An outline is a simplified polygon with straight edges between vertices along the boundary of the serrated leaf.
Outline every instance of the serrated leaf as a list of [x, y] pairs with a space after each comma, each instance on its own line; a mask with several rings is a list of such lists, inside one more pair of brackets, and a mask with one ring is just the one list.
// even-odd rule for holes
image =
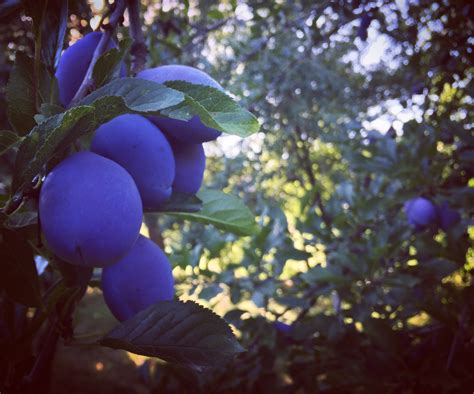
[[171, 198], [161, 206], [158, 211], [161, 212], [198, 212], [202, 207], [202, 202], [197, 196], [190, 194], [178, 192], [173, 191]]
[[100, 342], [101, 345], [117, 349], [123, 349], [137, 354], [154, 357], [200, 370], [204, 368], [220, 366], [233, 358], [235, 354], [244, 351], [233, 334], [228, 324], [210, 310], [190, 301], [184, 302], [175, 300], [159, 302], [140, 312], [130, 319], [122, 323], [105, 336]]
[[220, 229], [226, 231], [240, 235], [255, 235], [258, 231], [253, 214], [251, 212], [238, 197], [215, 190], [204, 189], [197, 193], [197, 197], [202, 200], [203, 204], [202, 208], [199, 212], [191, 213], [169, 212], [170, 215], [181, 218], [206, 224], [211, 224]]
[[[20, 147], [15, 166], [15, 172], [13, 180], [13, 191], [14, 195], [19, 189], [27, 187], [34, 177], [42, 171], [44, 166], [54, 154], [63, 150], [77, 138], [96, 129], [99, 125], [125, 113], [136, 113], [144, 115], [157, 115], [185, 101], [190, 114], [205, 113], [207, 118], [211, 120], [225, 114], [209, 113], [205, 110], [197, 110], [202, 102], [205, 107], [214, 111], [229, 109], [228, 115], [233, 113], [238, 117], [247, 112], [242, 110], [233, 102], [231, 98], [219, 92], [209, 99], [203, 96], [206, 90], [202, 90], [202, 86], [187, 84], [179, 86], [191, 94], [193, 98], [178, 91], [154, 82], [133, 78], [121, 78], [111, 82], [87, 96], [76, 106], [63, 113], [52, 116], [46, 119], [32, 130]], [[218, 212], [214, 209], [210, 211], [214, 216], [208, 219], [220, 228], [243, 234], [250, 234], [255, 231], [249, 221], [250, 214], [246, 208], [237, 204], [235, 209], [227, 209], [231, 200], [223, 200], [224, 208], [228, 213]], [[237, 223], [227, 223], [224, 216], [228, 214], [231, 221], [236, 219]], [[221, 105], [214, 103], [217, 98], [222, 101]], [[232, 128], [227, 128], [226, 132], [232, 132]], [[208, 220], [201, 216], [200, 220]]]
[[[184, 94], [157, 83], [136, 78], [121, 78], [115, 80], [86, 96], [78, 105], [92, 105], [99, 107], [99, 103], [111, 100], [111, 96], [116, 96], [113, 100], [118, 104], [121, 99], [123, 111], [140, 113], [144, 115], [159, 114], [161, 110], [177, 105], [184, 100]], [[103, 108], [106, 109], [106, 104]]]
[[187, 95], [186, 100], [175, 107], [162, 111], [163, 115], [182, 120], [190, 120], [194, 115], [198, 115], [200, 119], [206, 126], [211, 127], [226, 133], [236, 135], [242, 137], [246, 137], [259, 131], [260, 127], [259, 122], [253, 114], [239, 106], [230, 96], [215, 88], [206, 86], [193, 84], [182, 81], [169, 81], [164, 84]]
[[4, 154], [6, 152], [21, 140], [22, 138], [17, 135], [16, 133], [6, 130], [1, 130], [0, 133], [0, 156]]
[[14, 195], [19, 189], [28, 188], [33, 178], [42, 171], [44, 167], [53, 156], [64, 149], [79, 137], [95, 130], [99, 125], [108, 121], [119, 115], [126, 113], [157, 114], [162, 109], [174, 105], [184, 99], [183, 94], [158, 84], [138, 79], [125, 78], [119, 80], [115, 80], [85, 98], [79, 105], [59, 114], [51, 116], [32, 130], [21, 144], [17, 155], [12, 186]]
[[60, 106], [55, 104], [43, 103], [40, 108], [41, 114], [45, 116], [46, 118], [55, 115], [59, 114], [63, 112], [64, 112], [64, 108]]
[[29, 306], [39, 306], [41, 302], [38, 277], [35, 266], [33, 249], [26, 239], [16, 232], [4, 229], [1, 233], [0, 254], [0, 268], [1, 272], [0, 279], [0, 288], [5, 290], [10, 297], [17, 302]]
[[34, 177], [42, 171], [43, 167], [52, 156], [56, 150], [69, 135], [70, 131], [76, 126], [80, 120], [87, 117], [90, 120], [89, 116], [93, 116], [94, 107], [86, 106], [75, 107], [63, 113], [53, 116], [34, 128], [21, 145], [16, 160], [14, 177], [12, 185], [13, 190], [16, 191], [24, 187], [30, 183]]
[[118, 73], [123, 63], [122, 63], [125, 56], [131, 46], [132, 42], [131, 38], [126, 38], [120, 42], [120, 49], [114, 48], [111, 49], [102, 54], [97, 61], [94, 67], [93, 74], [94, 83], [96, 87], [100, 87], [111, 81]]

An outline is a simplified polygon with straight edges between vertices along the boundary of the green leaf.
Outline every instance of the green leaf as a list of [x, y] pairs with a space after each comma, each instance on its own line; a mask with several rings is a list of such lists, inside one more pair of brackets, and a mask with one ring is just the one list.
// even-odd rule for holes
[[22, 138], [17, 135], [16, 133], [6, 130], [1, 130], [0, 133], [0, 156], [4, 154], [6, 152], [21, 140]]
[[212, 9], [207, 13], [207, 17], [211, 19], [222, 19], [226, 16], [222, 12], [217, 9]]
[[279, 297], [275, 297], [275, 301], [280, 304], [283, 305], [293, 308], [305, 308], [309, 306], [309, 302], [305, 299], [300, 297], [290, 296], [283, 296]]
[[35, 176], [43, 171], [43, 168], [55, 154], [65, 149], [78, 138], [96, 129], [99, 125], [108, 121], [119, 115], [126, 113], [156, 114], [164, 108], [175, 105], [184, 99], [183, 94], [168, 88], [162, 85], [143, 80], [128, 78], [115, 80], [86, 97], [79, 105], [59, 114], [51, 116], [32, 130], [20, 146], [16, 161], [12, 188], [14, 194], [21, 189], [28, 188]]
[[388, 286], [407, 288], [411, 288], [418, 284], [421, 280], [417, 277], [408, 274], [398, 273], [397, 274], [390, 277], [383, 279], [383, 283]]
[[[116, 79], [85, 97], [78, 105], [92, 105], [105, 111], [109, 106], [113, 107], [107, 111], [109, 113], [108, 117], [112, 118], [122, 113], [131, 112], [135, 112], [145, 115], [158, 114], [163, 110], [181, 103], [184, 99], [184, 94], [157, 83], [136, 78], [122, 78]], [[119, 107], [122, 112], [118, 113], [118, 111], [115, 107]], [[109, 96], [117, 96], [112, 98]]]
[[26, 239], [16, 232], [4, 229], [1, 233], [0, 254], [0, 268], [1, 272], [0, 279], [0, 288], [5, 290], [8, 295], [15, 301], [22, 304], [35, 307], [39, 306], [41, 302], [39, 282], [35, 266], [33, 249]]
[[[21, 145], [17, 157], [13, 182], [13, 192], [15, 193], [20, 189], [27, 188], [33, 179], [56, 153], [63, 150], [77, 138], [96, 129], [99, 125], [125, 113], [138, 113], [144, 115], [158, 115], [183, 102], [188, 103], [178, 112], [182, 113], [183, 108], [188, 115], [203, 114], [212, 122], [214, 118], [218, 120], [223, 116], [235, 115], [233, 119], [247, 118], [254, 129], [258, 131], [258, 123], [250, 113], [241, 109], [226, 95], [213, 89], [207, 90], [201, 86], [184, 83], [178, 86], [194, 97], [186, 96], [181, 92], [153, 82], [134, 78], [121, 78], [111, 82], [87, 96], [76, 106], [63, 113], [51, 116], [33, 129]], [[209, 210], [212, 214], [209, 221], [222, 228], [242, 234], [252, 234], [255, 230], [250, 228], [254, 225], [249, 212], [237, 202], [236, 208], [232, 210], [227, 206], [232, 202], [228, 199], [223, 201], [225, 213], [215, 209]], [[223, 130], [231, 133], [247, 123], [235, 123], [223, 123]], [[222, 114], [216, 112], [208, 113], [205, 108], [215, 111], [226, 110], [230, 111]], [[227, 216], [230, 221], [237, 219], [237, 223], [228, 223]], [[202, 95], [214, 93], [210, 98]], [[215, 100], [219, 100], [222, 104], [217, 104]]]
[[202, 291], [199, 294], [199, 298], [205, 300], [209, 301], [210, 300], [219, 294], [223, 292], [223, 289], [217, 284], [212, 284], [204, 287]]
[[389, 322], [385, 320], [379, 319], [367, 318], [363, 323], [364, 331], [369, 337], [373, 343], [381, 348], [385, 351], [392, 355], [397, 355], [400, 353], [400, 349], [402, 345], [399, 336], [396, 331], [393, 330]]
[[41, 114], [46, 118], [50, 117], [51, 116], [59, 114], [63, 112], [64, 112], [64, 108], [60, 106], [55, 104], [43, 103], [41, 106], [40, 111], [41, 109]]
[[33, 79], [33, 60], [22, 53], [18, 52], [16, 54], [15, 64], [11, 73], [7, 87], [8, 118], [11, 126], [22, 136], [36, 125], [34, 118], [36, 112], [34, 96]]
[[[8, 82], [6, 95], [8, 108], [7, 112], [10, 124], [19, 135], [24, 135], [37, 125], [36, 124], [34, 117], [38, 111], [36, 107], [35, 100], [34, 68], [33, 59], [20, 52], [16, 52], [15, 63]], [[39, 72], [39, 84], [37, 88], [38, 100], [38, 104], [49, 102], [51, 98], [56, 96], [56, 87], [42, 63]]]
[[211, 224], [220, 229], [226, 231], [240, 235], [255, 235], [258, 231], [253, 214], [251, 212], [238, 197], [220, 191], [205, 189], [197, 193], [197, 197], [202, 200], [203, 206], [201, 211], [194, 213], [185, 213], [175, 212], [167, 213], [173, 216], [181, 218], [206, 224]]
[[445, 277], [451, 274], [459, 268], [457, 264], [451, 261], [445, 259], [439, 258], [435, 258], [435, 259], [421, 263], [419, 267], [421, 272], [425, 275], [434, 276], [436, 280], [440, 280]]
[[202, 202], [197, 196], [190, 194], [178, 192], [173, 191], [171, 198], [159, 208], [159, 212], [198, 212], [202, 207]]
[[183, 120], [189, 120], [195, 115], [199, 116], [201, 121], [206, 125], [226, 133], [236, 135], [242, 137], [246, 137], [259, 131], [260, 127], [259, 123], [255, 116], [248, 111], [242, 108], [228, 95], [214, 88], [201, 85], [197, 85], [182, 81], [169, 81], [164, 84], [187, 95], [186, 100], [175, 107], [162, 111], [162, 114], [172, 118]]
[[123, 63], [123, 59], [131, 46], [132, 42], [131, 38], [126, 38], [120, 42], [120, 49], [114, 48], [111, 49], [102, 54], [97, 61], [94, 67], [93, 74], [94, 83], [96, 87], [100, 87], [111, 81], [115, 76], [117, 76]]
[[314, 267], [310, 270], [302, 275], [302, 277], [306, 282], [310, 284], [314, 284], [320, 282], [324, 282], [336, 284], [342, 284], [346, 283], [350, 280], [345, 277], [334, 267], [323, 267], [318, 265]]
[[15, 165], [15, 171], [12, 186], [14, 192], [28, 186], [36, 175], [42, 171], [44, 166], [53, 155], [58, 148], [64, 147], [64, 141], [71, 137], [71, 132], [81, 119], [93, 120], [94, 107], [86, 106], [75, 107], [63, 113], [51, 117], [39, 125], [35, 127], [20, 146]]
[[105, 336], [100, 342], [101, 345], [117, 349], [123, 349], [137, 354], [160, 358], [164, 360], [201, 370], [208, 367], [218, 367], [231, 360], [235, 354], [244, 351], [233, 334], [228, 324], [210, 310], [190, 301], [184, 302], [175, 300], [159, 302], [140, 312], [130, 319], [122, 323]]

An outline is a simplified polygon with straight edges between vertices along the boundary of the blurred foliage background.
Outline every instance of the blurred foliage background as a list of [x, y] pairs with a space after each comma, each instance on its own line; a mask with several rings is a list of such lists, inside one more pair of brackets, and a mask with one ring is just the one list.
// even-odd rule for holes
[[[205, 146], [208, 158], [205, 185], [239, 195], [254, 212], [261, 231], [256, 236], [239, 238], [209, 227], [154, 215], [147, 216], [144, 232], [163, 244], [174, 266], [178, 297], [206, 304], [231, 323], [247, 351], [220, 369], [199, 373], [150, 360], [138, 360], [141, 381], [121, 381], [123, 392], [236, 393], [346, 393], [444, 393], [471, 392], [474, 388], [474, 291], [471, 280], [474, 261], [472, 241], [474, 147], [473, 124], [474, 4], [458, 0], [340, 1], [142, 1], [143, 25], [149, 51], [148, 67], [179, 62], [205, 70], [259, 117], [263, 131], [247, 139], [225, 136]], [[16, 10], [15, 1], [4, 1], [1, 8], [0, 43], [0, 121], [2, 130], [9, 128], [5, 112], [5, 87], [16, 50], [33, 51], [30, 20]], [[404, 201], [421, 195], [440, 205], [446, 203], [461, 214], [461, 221], [447, 231], [432, 229], [416, 231], [408, 225], [403, 209]], [[98, 26], [105, 5], [103, 1], [71, 0], [67, 41], [74, 41]], [[14, 152], [0, 157], [2, 195], [8, 191]], [[87, 326], [87, 310], [83, 307], [77, 319]], [[286, 331], [273, 324], [276, 320], [292, 326]], [[87, 391], [94, 392], [94, 379], [87, 379]], [[125, 28], [119, 31], [118, 40], [128, 34]], [[96, 365], [94, 372], [99, 380], [101, 368]], [[98, 290], [89, 289], [89, 301]]]

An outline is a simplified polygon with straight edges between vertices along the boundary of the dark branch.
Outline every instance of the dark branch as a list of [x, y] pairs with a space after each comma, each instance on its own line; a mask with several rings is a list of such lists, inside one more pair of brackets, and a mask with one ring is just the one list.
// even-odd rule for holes
[[223, 19], [201, 29], [197, 28], [197, 32], [191, 36], [187, 44], [182, 48], [183, 52], [190, 50], [194, 46], [196, 46], [203, 43], [207, 38], [210, 32], [217, 30], [227, 24], [229, 22], [237, 19], [234, 17], [228, 17], [230, 18]]
[[129, 0], [128, 10], [129, 14], [130, 24], [130, 32], [133, 42], [131, 49], [132, 61], [132, 66], [131, 70], [132, 74], [136, 74], [141, 71], [145, 68], [146, 59], [148, 51], [143, 34], [142, 30], [142, 26], [140, 18], [140, 0]]
[[447, 360], [445, 368], [447, 372], [450, 369], [453, 362], [457, 347], [462, 335], [465, 328], [466, 321], [468, 320], [469, 310], [468, 304], [463, 309], [460, 319], [459, 323], [459, 327], [454, 336], [450, 349]]

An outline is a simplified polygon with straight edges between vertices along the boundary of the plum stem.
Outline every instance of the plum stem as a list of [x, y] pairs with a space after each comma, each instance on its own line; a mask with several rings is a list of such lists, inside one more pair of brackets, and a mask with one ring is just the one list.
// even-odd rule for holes
[[133, 40], [133, 44], [131, 48], [132, 60], [132, 69], [131, 67], [132, 74], [136, 74], [141, 71], [145, 68], [146, 59], [148, 52], [143, 33], [142, 28], [140, 17], [140, 0], [128, 0], [128, 9], [130, 24], [130, 33]]
[[115, 3], [115, 7], [112, 13], [110, 14], [109, 23], [105, 29], [95, 50], [90, 64], [88, 68], [85, 76], [78, 90], [73, 98], [69, 107], [73, 106], [81, 99], [86, 96], [93, 83], [93, 72], [95, 64], [104, 51], [105, 51], [113, 33], [116, 27], [121, 20], [126, 7], [126, 0], [117, 0]]

